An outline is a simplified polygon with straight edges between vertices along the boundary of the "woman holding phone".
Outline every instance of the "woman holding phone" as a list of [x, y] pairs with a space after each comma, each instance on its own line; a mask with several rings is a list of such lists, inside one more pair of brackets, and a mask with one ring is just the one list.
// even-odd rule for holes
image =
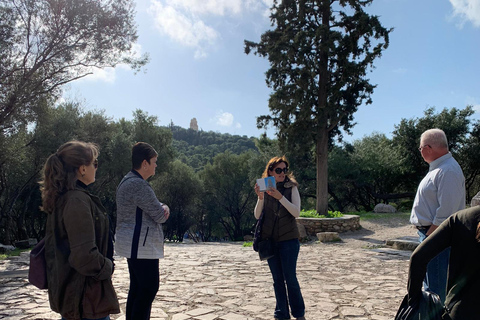
[[296, 266], [300, 247], [299, 234], [296, 223], [296, 218], [299, 217], [301, 204], [297, 184], [293, 176], [289, 171], [289, 165], [287, 159], [283, 156], [270, 159], [262, 176], [263, 178], [271, 176], [275, 177], [276, 188], [268, 188], [266, 192], [262, 192], [256, 183], [255, 190], [258, 198], [254, 213], [255, 217], [259, 219], [263, 211], [264, 216], [262, 230], [262, 238], [272, 238], [274, 242], [274, 256], [267, 260], [272, 276], [276, 302], [274, 316], [276, 320], [290, 319], [290, 312], [298, 320], [305, 320], [305, 306], [299, 283], [296, 276]]

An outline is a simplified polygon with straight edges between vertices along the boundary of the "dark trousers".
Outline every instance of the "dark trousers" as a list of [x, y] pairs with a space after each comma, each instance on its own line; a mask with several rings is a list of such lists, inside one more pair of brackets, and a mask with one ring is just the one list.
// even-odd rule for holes
[[300, 244], [298, 239], [294, 239], [275, 243], [275, 256], [267, 260], [273, 279], [273, 283], [276, 300], [276, 306], [274, 314], [274, 317], [280, 319], [290, 319], [289, 306], [293, 317], [298, 318], [304, 316], [305, 312], [305, 306], [299, 283], [297, 279], [296, 272], [297, 259], [299, 254]]
[[130, 284], [126, 307], [126, 320], [146, 320], [150, 319], [151, 308], [156, 294], [159, 288], [159, 259], [127, 259], [130, 277]]

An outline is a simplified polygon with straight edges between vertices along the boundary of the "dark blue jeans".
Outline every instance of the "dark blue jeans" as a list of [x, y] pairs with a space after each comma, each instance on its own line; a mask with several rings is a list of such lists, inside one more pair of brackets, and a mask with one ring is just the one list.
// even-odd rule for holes
[[[442, 303], [445, 303], [446, 293], [447, 277], [448, 267], [450, 252], [450, 248], [447, 248], [440, 253], [428, 263], [426, 275], [424, 281], [424, 289], [429, 290], [439, 295]], [[426, 238], [426, 230], [418, 230], [418, 234], [421, 242], [423, 242]]]
[[297, 259], [299, 254], [300, 244], [298, 239], [294, 239], [275, 243], [275, 256], [267, 260], [273, 279], [273, 283], [276, 300], [276, 305], [274, 315], [275, 318], [282, 319], [290, 319], [289, 306], [290, 306], [292, 316], [296, 318], [303, 317], [305, 313], [305, 307], [303, 298], [301, 292], [300, 286], [297, 279], [296, 272]]
[[159, 287], [159, 259], [127, 259], [130, 277], [130, 284], [126, 307], [126, 320], [146, 320], [150, 319], [151, 307]]

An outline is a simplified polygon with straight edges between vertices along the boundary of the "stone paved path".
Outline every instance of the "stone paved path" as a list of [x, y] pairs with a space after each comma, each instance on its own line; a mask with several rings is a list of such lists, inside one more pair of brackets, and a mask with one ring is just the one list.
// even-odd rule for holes
[[[273, 319], [273, 310], [275, 303], [271, 277], [266, 262], [259, 261], [257, 254], [250, 248], [244, 248], [241, 243], [209, 243], [205, 244], [166, 244], [165, 250], [166, 258], [160, 261], [160, 289], [153, 305], [152, 319], [165, 320], [226, 320]], [[297, 271], [306, 305], [306, 318], [310, 320], [336, 319], [375, 320], [386, 320], [393, 319], [398, 306], [406, 291], [409, 252], [395, 250], [352, 248], [343, 243], [333, 243], [329, 244], [309, 243], [301, 247]], [[59, 319], [59, 315], [50, 311], [46, 292], [29, 285], [25, 276], [15, 277], [10, 276], [0, 277], [0, 319]], [[124, 312], [128, 286], [128, 272], [125, 259], [118, 258], [113, 280], [123, 312]], [[0, 272], [24, 269], [28, 268], [28, 256], [25, 252], [19, 257], [0, 262]], [[124, 314], [113, 315], [112, 319], [125, 320]]]

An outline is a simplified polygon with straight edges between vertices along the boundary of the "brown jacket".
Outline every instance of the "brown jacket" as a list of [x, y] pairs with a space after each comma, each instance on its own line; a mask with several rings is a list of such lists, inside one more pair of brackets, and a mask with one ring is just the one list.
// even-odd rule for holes
[[98, 197], [91, 195], [79, 182], [76, 189], [69, 191], [60, 197], [57, 203], [56, 210], [47, 217], [45, 253], [47, 264], [48, 293], [51, 309], [61, 314], [65, 319], [98, 318], [106, 317], [107, 315], [120, 312], [117, 298], [111, 280], [113, 265], [112, 261], [106, 257], [109, 238], [109, 220], [107, 214]]
[[[275, 242], [290, 240], [299, 238], [299, 233], [296, 222], [296, 218], [290, 214], [286, 208], [277, 200], [266, 193], [264, 195], [264, 213], [265, 215], [262, 230], [262, 239], [272, 238]], [[276, 187], [288, 201], [292, 201], [292, 187], [297, 185], [295, 181], [290, 180], [288, 178], [282, 183], [277, 183]]]

